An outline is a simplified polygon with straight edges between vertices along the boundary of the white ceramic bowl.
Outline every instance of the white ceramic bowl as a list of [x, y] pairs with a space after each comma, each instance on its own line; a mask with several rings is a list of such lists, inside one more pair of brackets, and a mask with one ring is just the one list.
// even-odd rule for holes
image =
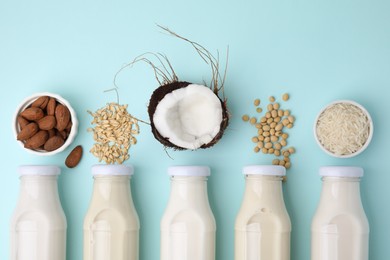
[[[370, 115], [366, 109], [363, 106], [356, 102], [351, 100], [336, 100], [325, 106], [319, 113], [316, 118], [314, 125], [314, 133], [315, 139], [317, 143], [324, 152], [334, 157], [341, 158], [350, 158], [355, 156], [361, 153], [367, 148], [371, 141], [373, 135], [373, 131], [374, 131], [372, 119]], [[369, 121], [370, 126], [370, 130], [369, 135], [366, 142], [365, 143], [360, 149], [353, 153], [344, 155], [337, 155], [328, 150], [323, 146], [319, 140], [317, 133], [317, 125], [319, 118], [324, 111], [335, 104], [339, 104], [340, 103], [350, 104], [355, 106], [362, 110], [363, 113], [365, 114]]]
[[61, 152], [64, 150], [72, 143], [76, 136], [78, 131], [78, 122], [76, 114], [74, 110], [71, 106], [68, 101], [59, 95], [51, 93], [45, 92], [37, 93], [30, 96], [23, 100], [17, 108], [14, 116], [13, 125], [15, 140], [20, 130], [19, 125], [17, 119], [19, 114], [30, 105], [39, 97], [43, 96], [47, 96], [55, 98], [58, 102], [66, 106], [70, 112], [72, 124], [71, 130], [68, 137], [63, 145], [59, 148], [53, 151], [48, 152], [44, 150], [35, 150], [24, 148], [24, 143], [21, 141], [17, 141], [25, 151], [26, 150], [29, 152], [37, 155], [46, 156], [53, 155]]

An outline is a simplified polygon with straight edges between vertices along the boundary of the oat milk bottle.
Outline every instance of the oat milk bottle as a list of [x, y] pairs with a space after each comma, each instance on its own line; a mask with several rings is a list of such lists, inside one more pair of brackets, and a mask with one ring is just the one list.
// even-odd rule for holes
[[368, 260], [368, 255], [369, 225], [361, 202], [359, 185], [360, 179], [363, 175], [363, 169], [358, 167], [322, 167], [319, 172], [322, 177], [323, 185], [319, 205], [312, 221], [311, 260]]
[[67, 227], [66, 218], [59, 199], [57, 179], [60, 172], [60, 168], [56, 166], [35, 166], [23, 166], [19, 167], [20, 181], [20, 188], [19, 199], [11, 221], [11, 239], [10, 243], [11, 247], [10, 260], [66, 260], [66, 231]]
[[130, 177], [133, 173], [133, 167], [129, 165], [96, 165], [92, 167], [92, 172], [94, 179], [93, 193], [89, 208], [84, 221], [84, 260], [139, 260], [139, 233], [140, 225], [137, 213], [133, 204], [130, 186]]
[[171, 177], [171, 191], [169, 201], [161, 222], [161, 260], [215, 260], [215, 241], [216, 225], [214, 217], [209, 205], [207, 189], [207, 178], [210, 174], [210, 167], [198, 166], [177, 166], [168, 168], [168, 173]]
[[289, 216], [284, 203], [282, 188], [282, 177], [285, 176], [286, 169], [282, 166], [260, 165], [244, 166], [243, 173], [245, 176], [246, 184], [244, 196], [241, 207], [236, 219], [235, 226], [235, 260], [290, 260], [290, 242], [291, 224]]

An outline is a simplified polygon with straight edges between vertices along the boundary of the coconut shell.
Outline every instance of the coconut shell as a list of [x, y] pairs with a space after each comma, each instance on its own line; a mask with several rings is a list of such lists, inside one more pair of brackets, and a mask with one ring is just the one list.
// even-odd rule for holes
[[[155, 126], [153, 119], [154, 114], [159, 103], [166, 95], [178, 89], [186, 87], [192, 83], [187, 82], [183, 81], [177, 81], [170, 83], [166, 84], [159, 87], [154, 91], [150, 99], [148, 108], [148, 112], [151, 124], [151, 129], [154, 136], [157, 140], [165, 146], [172, 148], [176, 150], [187, 150], [186, 148], [180, 147], [170, 142], [168, 138], [163, 137], [158, 131]], [[218, 96], [218, 98], [221, 102], [223, 114], [223, 118], [220, 126], [220, 130], [218, 134], [207, 144], [201, 145], [203, 146], [199, 147], [203, 149], [211, 147], [217, 143], [222, 137], [227, 126], [228, 126], [229, 118], [228, 112], [226, 104], [226, 100], [222, 101]]]

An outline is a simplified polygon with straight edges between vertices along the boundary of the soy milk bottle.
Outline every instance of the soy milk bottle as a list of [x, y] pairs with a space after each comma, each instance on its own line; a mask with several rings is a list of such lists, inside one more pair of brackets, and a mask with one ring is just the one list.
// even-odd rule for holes
[[243, 173], [245, 176], [246, 183], [244, 196], [240, 210], [236, 218], [235, 227], [235, 260], [290, 260], [290, 244], [291, 222], [284, 203], [282, 188], [282, 176], [285, 176], [285, 168], [281, 166], [261, 165], [244, 166]]
[[133, 173], [133, 167], [129, 165], [96, 165], [92, 167], [92, 172], [94, 179], [93, 193], [89, 209], [85, 217], [84, 224], [84, 260], [139, 260], [139, 233], [140, 225], [137, 213], [133, 204], [130, 187], [130, 178]]
[[65, 215], [60, 202], [58, 191], [57, 179], [60, 172], [60, 168], [56, 166], [19, 166], [20, 182], [20, 190], [18, 202], [11, 221], [11, 244], [10, 260], [66, 260], [66, 233], [67, 225]]
[[363, 175], [363, 169], [358, 167], [323, 167], [319, 170], [323, 183], [320, 201], [312, 222], [311, 231], [312, 235], [311, 242], [311, 260], [368, 260], [369, 236], [369, 225], [360, 198], [360, 179]]
[[177, 166], [168, 168], [168, 173], [171, 177], [171, 191], [169, 201], [161, 221], [161, 260], [215, 260], [215, 241], [216, 225], [214, 217], [209, 205], [207, 190], [207, 178], [210, 174], [210, 168], [202, 166]]

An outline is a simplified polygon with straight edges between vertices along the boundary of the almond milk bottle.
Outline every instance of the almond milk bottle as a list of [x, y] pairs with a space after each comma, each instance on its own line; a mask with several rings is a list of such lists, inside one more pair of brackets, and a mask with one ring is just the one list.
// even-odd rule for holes
[[363, 169], [358, 167], [322, 167], [319, 172], [322, 177], [323, 185], [319, 205], [313, 219], [311, 228], [312, 232], [311, 247], [311, 260], [368, 260], [368, 255], [369, 225], [360, 198], [360, 179], [363, 175]]
[[235, 260], [290, 260], [290, 244], [291, 222], [284, 203], [282, 188], [282, 177], [285, 176], [285, 168], [281, 166], [261, 165], [244, 166], [243, 172], [246, 180], [246, 184], [244, 196], [241, 207], [236, 219], [235, 226]]
[[89, 208], [84, 221], [84, 260], [139, 260], [139, 232], [140, 226], [138, 216], [133, 203], [130, 188], [130, 177], [133, 173], [133, 167], [129, 165], [96, 165], [92, 167], [92, 172], [94, 179], [93, 193]]
[[19, 199], [11, 221], [11, 244], [10, 260], [66, 260], [66, 233], [67, 225], [65, 215], [60, 202], [58, 191], [57, 177], [60, 173], [60, 168], [56, 166], [19, 166], [20, 182], [20, 188]]
[[207, 190], [207, 178], [210, 174], [210, 168], [201, 166], [177, 166], [168, 168], [168, 173], [171, 177], [171, 191], [169, 201], [161, 222], [161, 260], [215, 260], [215, 241], [216, 225], [214, 217], [209, 205]]

